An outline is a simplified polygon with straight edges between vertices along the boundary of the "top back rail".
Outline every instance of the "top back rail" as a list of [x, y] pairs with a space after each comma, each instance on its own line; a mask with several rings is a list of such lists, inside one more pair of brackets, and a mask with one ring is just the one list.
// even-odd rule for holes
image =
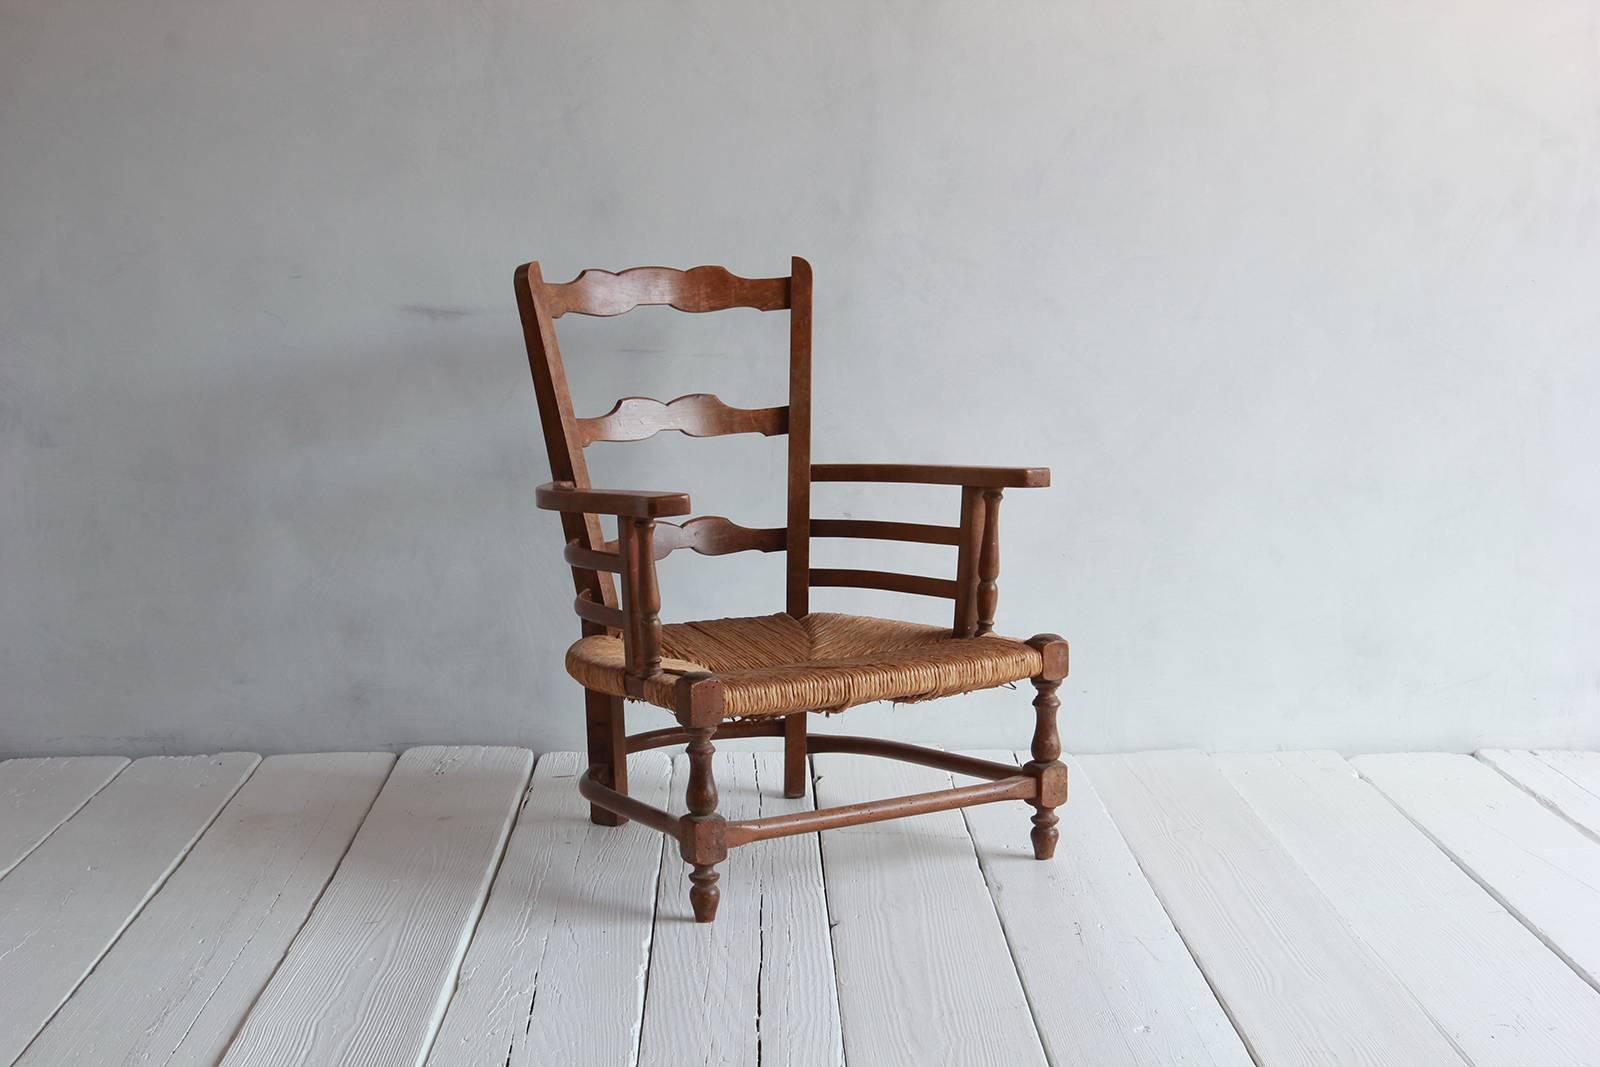
[[766, 311], [791, 309], [791, 278], [754, 279], [737, 276], [720, 266], [701, 266], [685, 270], [647, 265], [616, 273], [595, 269], [585, 270], [570, 282], [544, 285], [544, 291], [550, 318], [558, 318], [567, 313], [606, 317], [623, 314], [641, 305], [666, 305], [685, 312], [704, 313], [743, 307]]

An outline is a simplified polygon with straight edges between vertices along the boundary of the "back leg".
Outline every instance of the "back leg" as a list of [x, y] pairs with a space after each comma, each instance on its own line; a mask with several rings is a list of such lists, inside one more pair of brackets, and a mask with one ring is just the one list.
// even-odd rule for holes
[[[589, 764], [597, 782], [624, 794], [628, 793], [624, 702], [622, 698], [585, 688], [586, 721]], [[618, 826], [627, 821], [624, 817], [596, 805], [590, 804], [590, 822], [606, 826]]]
[[801, 712], [784, 717], [785, 754], [784, 769], [784, 796], [790, 798], [800, 798], [805, 795], [807, 771], [807, 737], [806, 712]]

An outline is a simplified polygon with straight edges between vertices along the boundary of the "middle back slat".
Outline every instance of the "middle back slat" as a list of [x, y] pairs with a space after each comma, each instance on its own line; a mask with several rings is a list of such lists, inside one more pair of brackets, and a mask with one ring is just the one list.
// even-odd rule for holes
[[578, 446], [584, 448], [597, 441], [626, 442], [645, 440], [662, 431], [675, 430], [693, 437], [706, 437], [755, 432], [770, 436], [788, 433], [788, 406], [753, 409], [737, 408], [726, 404], [713, 394], [697, 393], [679, 397], [666, 403], [647, 397], [624, 397], [604, 416], [576, 419], [575, 433]]

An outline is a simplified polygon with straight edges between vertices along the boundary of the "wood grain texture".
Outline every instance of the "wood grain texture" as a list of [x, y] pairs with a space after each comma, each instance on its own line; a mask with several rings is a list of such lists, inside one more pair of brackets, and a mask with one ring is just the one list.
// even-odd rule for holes
[[420, 1063], [433, 1040], [532, 767], [532, 754], [520, 748], [412, 748], [400, 758], [329, 886], [222, 1060], [233, 1067], [286, 1063], [399, 1065]]
[[[429, 1067], [533, 1067], [548, 1064], [628, 1064], [637, 1051], [644, 992], [644, 973], [651, 949], [654, 899], [662, 851], [660, 834], [636, 822], [613, 828], [592, 824], [575, 784], [586, 763], [578, 753], [551, 753], [541, 757], [478, 926], [461, 968], [459, 981], [428, 1059]], [[664, 808], [672, 769], [667, 755], [647, 752], [629, 761], [630, 795]]]
[[810, 532], [812, 537], [868, 539], [947, 545], [957, 545], [963, 532], [957, 527], [903, 522], [845, 519], [811, 519]]
[[116, 756], [82, 757], [13, 759], [0, 763], [0, 878], [13, 868], [130, 763], [126, 758]]
[[812, 382], [813, 274], [811, 266], [803, 257], [791, 257], [790, 300], [790, 350], [788, 384], [789, 430], [787, 450], [785, 596], [786, 612], [796, 619], [809, 613], [809, 596], [812, 441]]
[[[647, 490], [577, 488], [567, 483], [552, 482], [539, 485], [534, 492], [538, 508], [571, 514], [576, 513], [602, 514], [641, 519], [686, 514], [691, 510], [690, 497], [684, 493]], [[602, 546], [598, 543], [592, 546], [582, 546], [597, 550]]]
[[679, 525], [666, 522], [657, 524], [653, 558], [661, 560], [674, 551], [686, 548], [702, 555], [720, 555], [751, 550], [766, 552], [778, 551], [784, 549], [786, 531], [782, 528], [746, 528], [720, 516], [702, 516]]
[[606, 415], [577, 419], [577, 439], [582, 448], [599, 441], [630, 442], [645, 440], [665, 431], [677, 431], [694, 438], [750, 433], [772, 436], [787, 433], [788, 409], [782, 406], [753, 409], [730, 406], [713, 394], [695, 392], [664, 402], [652, 398], [636, 396], [621, 398]]
[[138, 913], [260, 761], [254, 754], [227, 754], [215, 756], [151, 757], [134, 761], [0, 882], [0, 1024], [0, 1065], [14, 1061]]
[[1389, 1063], [1401, 1067], [1464, 1062], [1402, 986], [1362, 942], [1206, 756], [1195, 752], [1162, 752], [1120, 756], [1084, 756], [1079, 759], [1172, 920], [1258, 1063]]
[[[639, 1064], [643, 1067], [669, 1067], [685, 1063], [795, 1067], [823, 1067], [842, 1064], [841, 1031], [817, 838], [803, 835], [734, 850], [720, 866], [722, 895], [717, 921], [708, 927], [693, 923], [688, 903], [689, 870], [669, 844], [661, 875]], [[781, 752], [720, 753], [714, 757], [721, 812], [727, 818], [752, 818], [813, 808], [809, 793], [798, 799], [783, 798], [784, 770]], [[671, 811], [682, 814], [688, 766], [679, 756]]]
[[387, 753], [274, 756], [264, 760], [178, 867], [22, 1057], [22, 1067], [105, 1067], [134, 1063], [156, 1067], [209, 1067], [216, 1064], [338, 865], [395, 760]]
[[1461, 754], [1426, 753], [1361, 756], [1350, 762], [1474, 878], [1597, 989], [1600, 985], [1600, 845], [1482, 762]]
[[1600, 996], [1455, 864], [1334, 752], [1304, 752], [1214, 756], [1219, 768], [1349, 924], [1401, 980], [1455, 1045], [1477, 1066], [1578, 1065], [1591, 1063], [1600, 1047]]
[[[1036, 862], [1028, 837], [1030, 807], [1020, 803], [994, 804], [963, 811], [1050, 1061], [1057, 1066], [1108, 1067], [1185, 1064], [1249, 1067], [1251, 1058], [1147, 882], [1089, 780], [1070, 757], [1072, 800], [1060, 809], [1058, 859]], [[996, 760], [1024, 761], [1026, 752], [983, 753]]]
[[841, 587], [873, 589], [906, 593], [955, 600], [958, 594], [957, 583], [953, 580], [861, 569], [813, 568], [810, 572], [809, 583], [811, 587]]
[[[964, 1063], [1045, 1064], [1046, 1058], [961, 813], [948, 811], [898, 821], [833, 830], [821, 837], [847, 1061], [861, 1064]], [[821, 753], [813, 758], [817, 803], [829, 806], [950, 787], [950, 775], [933, 769], [854, 756]], [[1026, 838], [1026, 818], [1018, 831]]]
[[1486, 750], [1476, 753], [1478, 757], [1547, 807], [1561, 815], [1594, 840], [1600, 841], [1600, 753], [1594, 752], [1545, 750], [1535, 751]]
[[737, 276], [720, 266], [704, 265], [685, 270], [658, 266], [635, 267], [615, 273], [599, 269], [586, 269], [570, 282], [544, 284], [543, 297], [551, 319], [570, 312], [592, 316], [616, 316], [642, 305], [668, 305], [680, 311], [702, 313], [747, 306], [762, 311], [780, 310], [789, 306], [790, 279], [786, 278], [753, 279]]
[[[539, 264], [535, 261], [516, 268], [514, 286], [552, 479], [557, 482], [583, 488], [591, 485], [583, 450], [577, 443], [576, 418]], [[594, 551], [600, 548], [603, 537], [599, 516], [581, 511], [562, 510], [561, 519], [563, 545], [574, 544]], [[615, 584], [608, 573], [571, 569], [576, 594], [588, 593], [596, 602], [615, 606], [616, 600]], [[596, 632], [591, 624], [582, 628], [585, 634]]]

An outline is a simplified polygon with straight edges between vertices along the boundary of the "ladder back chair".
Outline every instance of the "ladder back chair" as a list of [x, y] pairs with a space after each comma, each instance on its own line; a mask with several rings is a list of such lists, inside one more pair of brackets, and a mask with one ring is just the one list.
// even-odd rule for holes
[[[589, 769], [578, 783], [595, 823], [617, 826], [630, 817], [676, 839], [683, 860], [692, 866], [690, 900], [697, 922], [713, 921], [719, 898], [717, 866], [732, 847], [776, 837], [1011, 799], [1034, 806], [1031, 837], [1036, 858], [1050, 859], [1058, 838], [1054, 809], [1067, 799], [1067, 769], [1060, 759], [1056, 692], [1068, 669], [1068, 644], [1053, 633], [1018, 641], [994, 634], [999, 566], [999, 510], [1003, 489], [1048, 486], [1048, 469], [811, 462], [812, 275], [809, 263], [796, 256], [789, 277], [743, 278], [717, 266], [584, 271], [569, 283], [546, 283], [536, 261], [517, 268], [515, 287], [553, 480], [537, 489], [537, 506], [559, 513], [582, 636], [566, 653], [566, 668], [585, 690]], [[789, 313], [790, 342], [787, 404], [742, 410], [707, 394], [689, 394], [667, 402], [628, 396], [600, 417], [575, 415], [554, 326], [563, 315], [616, 316], [644, 304], [700, 313], [741, 307]], [[751, 529], [712, 515], [674, 524], [660, 520], [691, 513], [690, 498], [681, 492], [596, 488], [590, 482], [583, 451], [595, 441], [638, 441], [668, 429], [697, 437], [747, 433], [787, 436], [787, 522], [783, 528]], [[734, 822], [718, 814], [712, 737], [782, 737], [785, 749], [784, 795], [804, 796], [808, 752], [845, 752], [893, 758], [984, 779], [980, 785]], [[1020, 767], [882, 739], [807, 734], [806, 715], [882, 700], [912, 702], [1026, 680], [1036, 689], [1031, 761]], [[684, 547], [707, 556], [754, 550], [786, 552], [785, 610], [774, 615], [662, 624], [656, 562]], [[919, 483], [960, 488], [958, 522], [947, 526], [892, 521], [812, 518], [809, 498], [813, 482]], [[862, 538], [955, 546], [958, 556], [953, 579], [810, 566], [812, 538]], [[811, 611], [810, 593], [818, 587], [858, 587], [914, 593], [954, 601], [950, 628]], [[633, 752], [686, 742], [689, 768], [685, 815], [678, 817], [627, 795], [627, 756]], [[624, 701], [641, 700], [672, 712], [680, 726], [627, 735]], [[599, 517], [615, 517], [618, 539], [605, 540]]]

